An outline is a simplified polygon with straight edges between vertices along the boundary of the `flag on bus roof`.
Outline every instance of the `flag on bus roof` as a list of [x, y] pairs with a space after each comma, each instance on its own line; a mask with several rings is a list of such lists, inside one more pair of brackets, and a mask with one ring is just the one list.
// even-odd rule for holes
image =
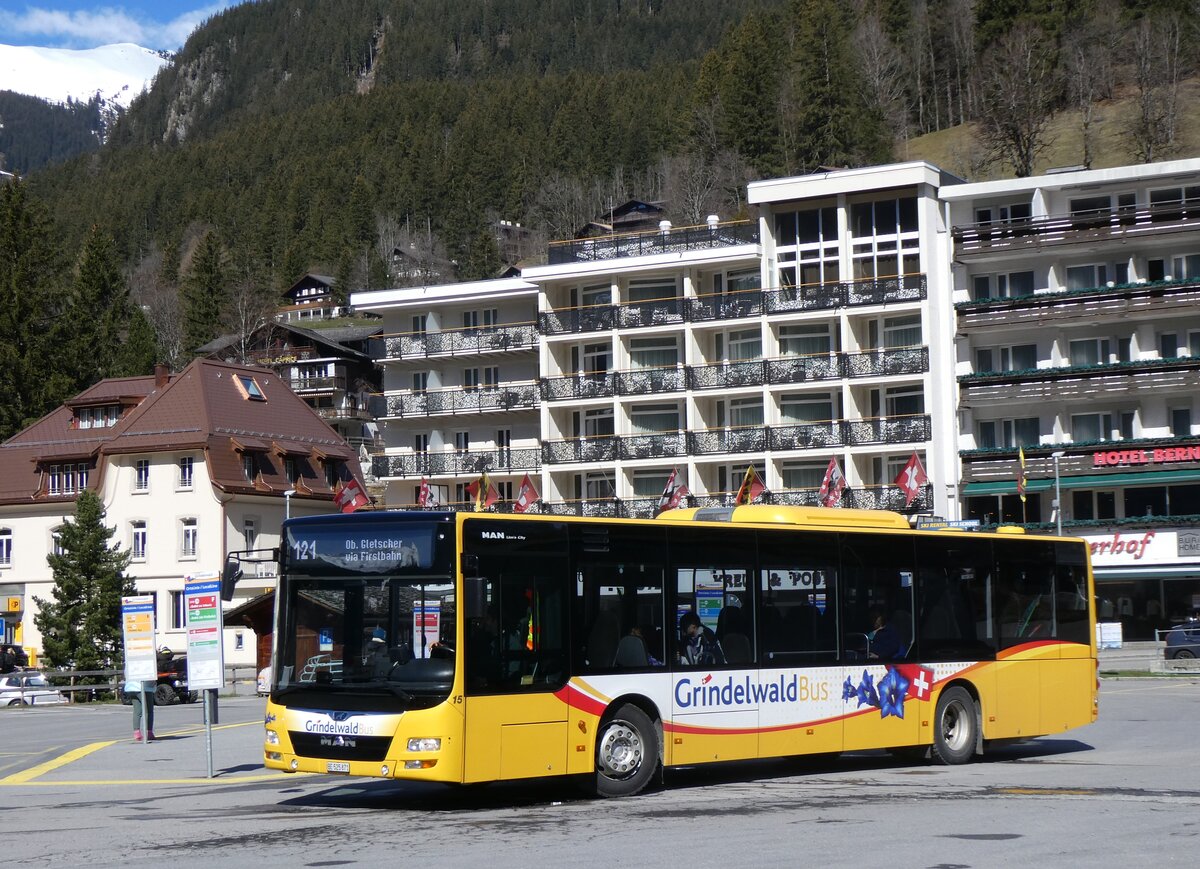
[[335, 495], [335, 502], [343, 513], [351, 513], [364, 506], [368, 505], [370, 501], [362, 487], [355, 478], [351, 478], [341, 485]]
[[920, 495], [922, 488], [928, 480], [925, 470], [916, 452], [915, 451], [893, 482], [904, 491], [906, 499], [905, 508], [909, 507], [914, 499]]
[[513, 511], [517, 513], [524, 513], [540, 500], [540, 496], [535, 487], [528, 473], [526, 473], [520, 485], [517, 497], [513, 505]]
[[835, 457], [831, 458], [819, 491], [819, 498], [822, 505], [828, 507], [834, 507], [839, 503], [846, 487], [845, 479]]
[[742, 483], [735, 498], [735, 505], [750, 504], [765, 491], [766, 487], [759, 476], [755, 467], [751, 464], [747, 469]]
[[466, 486], [466, 492], [474, 500], [474, 511], [479, 512], [491, 507], [499, 498], [499, 492], [491, 482], [485, 471], [481, 477]]
[[685, 484], [677, 482], [677, 468], [673, 468], [658, 504], [657, 512], [674, 509], [691, 493]]
[[1019, 474], [1017, 484], [1017, 492], [1022, 502], [1026, 501], [1027, 478], [1026, 473], [1026, 465], [1023, 447], [1019, 447]]

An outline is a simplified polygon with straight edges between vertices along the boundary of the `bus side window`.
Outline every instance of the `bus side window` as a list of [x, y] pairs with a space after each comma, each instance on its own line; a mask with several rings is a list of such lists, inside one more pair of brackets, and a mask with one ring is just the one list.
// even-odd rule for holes
[[760, 532], [758, 542], [760, 557], [759, 580], [760, 643], [763, 664], [781, 666], [834, 663], [837, 658], [837, 595], [838, 581], [836, 536], [830, 533], [789, 531]]

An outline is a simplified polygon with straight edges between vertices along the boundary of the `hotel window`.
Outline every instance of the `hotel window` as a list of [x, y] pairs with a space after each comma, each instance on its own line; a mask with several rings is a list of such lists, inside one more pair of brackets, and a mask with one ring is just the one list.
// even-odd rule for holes
[[142, 520], [136, 520], [131, 523], [131, 547], [132, 559], [140, 561], [145, 560], [147, 551], [147, 529], [146, 522]]
[[1079, 290], [1090, 289], [1104, 286], [1108, 280], [1108, 271], [1105, 264], [1086, 264], [1088, 265], [1073, 266], [1066, 268], [1066, 289], [1071, 290]]
[[612, 353], [610, 344], [606, 343], [583, 344], [581, 357], [579, 347], [572, 347], [572, 366], [574, 370], [586, 375], [605, 374], [610, 371], [612, 364]]
[[414, 315], [411, 320], [411, 333], [415, 336], [425, 336], [427, 329], [427, 315]]
[[744, 428], [762, 426], [765, 420], [763, 404], [761, 398], [755, 397], [730, 399], [728, 403], [729, 422], [730, 428]]
[[1040, 426], [1039, 417], [1014, 419], [980, 421], [977, 426], [978, 436], [978, 449], [1007, 448], [1036, 445], [1040, 440]]
[[507, 466], [511, 461], [512, 429], [497, 429], [495, 439], [495, 443], [499, 456], [500, 463]]
[[1034, 271], [1022, 271], [1009, 273], [973, 275], [972, 280], [972, 291], [974, 300], [996, 298], [1010, 298], [1030, 295], [1034, 294]]
[[413, 435], [414, 452], [418, 454], [424, 454], [429, 451], [430, 439], [430, 435], [426, 433], [417, 433]]
[[1200, 254], [1193, 254], [1164, 258], [1148, 259], [1147, 264], [1147, 279], [1153, 281], [1194, 279], [1200, 276]]
[[191, 489], [193, 486], [193, 465], [194, 461], [193, 457], [182, 457], [179, 461], [179, 489]]
[[1190, 407], [1178, 407], [1169, 409], [1169, 413], [1171, 425], [1171, 434], [1175, 437], [1189, 437], [1192, 433], [1192, 412]]
[[828, 423], [834, 419], [834, 404], [829, 394], [786, 394], [781, 397], [781, 421], [786, 425]]
[[470, 435], [469, 431], [456, 431], [454, 435], [455, 451], [460, 455], [467, 453], [470, 447]]
[[672, 278], [657, 278], [631, 280], [626, 293], [627, 301], [631, 303], [659, 301], [678, 298], [678, 289], [676, 280]]
[[12, 534], [11, 529], [5, 528], [0, 528], [0, 567], [7, 567], [11, 566], [12, 560]]
[[798, 463], [785, 462], [781, 469], [781, 475], [783, 487], [788, 490], [809, 489], [820, 490], [828, 465], [828, 461], [814, 462]]
[[715, 346], [717, 358], [727, 362], [757, 360], [762, 358], [762, 344], [761, 331], [756, 329], [730, 331], [728, 335], [716, 334], [715, 339]]
[[612, 436], [615, 432], [613, 411], [610, 407], [585, 411], [582, 420], [582, 437], [599, 437]]
[[488, 366], [483, 369], [484, 386], [489, 389], [496, 389], [500, 384], [499, 366]]
[[900, 387], [890, 387], [885, 392], [885, 408], [886, 416], [891, 417], [913, 416], [924, 414], [924, 390], [919, 386], [904, 386]]
[[1165, 359], [1172, 359], [1180, 357], [1180, 347], [1177, 333], [1161, 333], [1159, 337], [1159, 342], [1160, 358]]
[[835, 341], [830, 324], [814, 323], [812, 324], [797, 324], [780, 326], [779, 331], [780, 350], [783, 355], [797, 356], [827, 355], [835, 352]]
[[[639, 498], [659, 498], [665, 490], [671, 471], [661, 470], [634, 470], [632, 480], [633, 495]], [[685, 483], [681, 476], [676, 475], [676, 485]]]
[[480, 373], [478, 368], [467, 368], [463, 370], [462, 382], [464, 390], [475, 390], [479, 388], [480, 382]]
[[1074, 366], [1094, 366], [1108, 363], [1111, 355], [1111, 341], [1106, 338], [1092, 338], [1094, 339], [1073, 340], [1069, 342], [1069, 365]]
[[883, 330], [881, 346], [875, 333], [879, 321], [871, 321], [871, 332], [872, 346], [887, 349], [901, 349], [921, 346], [923, 344], [922, 335], [921, 319], [920, 314], [897, 317], [884, 317], [882, 324]]
[[648, 369], [676, 367], [679, 356], [677, 338], [670, 336], [657, 336], [645, 338], [630, 338], [630, 359], [632, 367], [639, 369]]
[[975, 212], [975, 220], [979, 223], [1006, 223], [1028, 219], [1031, 215], [1031, 203], [1013, 203], [977, 208]]
[[583, 476], [583, 487], [582, 498], [589, 500], [605, 499], [615, 497], [616, 493], [615, 478], [611, 472], [589, 472]]
[[912, 275], [920, 273], [920, 257], [917, 233], [919, 227], [917, 197], [902, 198], [851, 204], [850, 209], [854, 279], [888, 278], [900, 275]]
[[1072, 518], [1077, 521], [1096, 520], [1109, 520], [1116, 519], [1116, 497], [1114, 491], [1074, 490], [1072, 494]]
[[677, 406], [669, 404], [661, 405], [642, 405], [633, 407], [630, 412], [632, 432], [639, 434], [669, 432], [674, 432], [680, 430], [680, 414]]
[[798, 246], [836, 242], [838, 238], [837, 208], [827, 207], [776, 215], [775, 225], [776, 247]]
[[181, 521], [181, 545], [180, 554], [184, 557], [195, 557], [197, 553], [198, 533], [198, 523], [196, 518], [186, 518]]
[[429, 372], [425, 371], [421, 371], [412, 373], [412, 391], [417, 394], [422, 394], [426, 392], [428, 387]]
[[134, 490], [137, 492], [145, 492], [149, 490], [149, 483], [150, 463], [148, 459], [140, 459], [135, 462], [135, 471]]
[[573, 288], [571, 292], [573, 303], [577, 293], [580, 300], [580, 307], [602, 306], [611, 304], [612, 296], [611, 286], [606, 284], [583, 287], [580, 292]]
[[976, 373], [1005, 372], [1032, 370], [1037, 368], [1037, 348], [1035, 344], [1028, 344], [999, 347], [981, 348], [976, 351]]
[[1114, 418], [1112, 413], [1093, 413], [1071, 415], [1071, 433], [1072, 441], [1076, 443], [1109, 441], [1114, 439]]

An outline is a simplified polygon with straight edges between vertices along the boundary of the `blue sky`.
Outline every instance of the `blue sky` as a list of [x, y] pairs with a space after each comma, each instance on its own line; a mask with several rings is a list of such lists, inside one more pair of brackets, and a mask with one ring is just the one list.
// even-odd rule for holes
[[245, 0], [96, 0], [0, 0], [0, 44], [82, 49], [120, 42], [132, 42], [152, 49], [177, 50], [196, 27], [210, 16], [228, 7], [238, 5]]

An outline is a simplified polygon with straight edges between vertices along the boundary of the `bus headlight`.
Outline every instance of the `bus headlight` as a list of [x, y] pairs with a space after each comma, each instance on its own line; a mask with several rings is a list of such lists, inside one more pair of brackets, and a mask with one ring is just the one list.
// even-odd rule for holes
[[441, 743], [440, 738], [409, 738], [406, 749], [410, 752], [426, 752], [439, 751]]
[[266, 732], [266, 744], [271, 745], [279, 745], [280, 741], [278, 733], [268, 729]]

